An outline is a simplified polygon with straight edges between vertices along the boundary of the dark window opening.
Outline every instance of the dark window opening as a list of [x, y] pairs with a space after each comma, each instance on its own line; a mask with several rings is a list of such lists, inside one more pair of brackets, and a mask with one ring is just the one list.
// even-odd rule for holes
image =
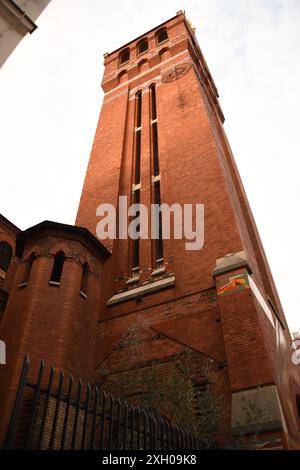
[[135, 184], [139, 184], [140, 183], [141, 171], [141, 134], [142, 112], [142, 93], [138, 92], [136, 96], [136, 129], [135, 152], [135, 174], [134, 181], [135, 179]]
[[[152, 122], [152, 138], [153, 160], [153, 166], [154, 176], [158, 176], [159, 174], [159, 161], [158, 138], [158, 127], [157, 122]], [[152, 121], [155, 121], [157, 118], [157, 112], [156, 93], [156, 89], [155, 85], [151, 85], [150, 89], [151, 99], [151, 113]]]
[[6, 302], [5, 301], [0, 299], [0, 322], [2, 317], [2, 316], [4, 313], [5, 308], [6, 304]]
[[11, 248], [10, 244], [4, 241], [3, 241], [1, 242], [0, 243], [0, 270], [7, 272], [9, 266], [12, 259], [13, 253], [12, 246]]
[[296, 395], [296, 405], [299, 421], [300, 419], [300, 395]]
[[160, 29], [156, 34], [157, 39], [157, 43], [159, 44], [167, 40], [168, 38], [168, 34], [166, 29], [164, 28], [162, 29]]
[[[139, 238], [133, 240], [132, 243], [132, 269], [139, 267], [140, 247], [140, 237], [137, 237]], [[136, 190], [134, 193], [133, 203], [139, 205], [140, 203], [140, 190]], [[140, 225], [139, 223], [136, 227], [136, 231], [140, 234]], [[135, 218], [139, 220], [140, 213], [138, 212], [137, 211]]]
[[80, 292], [86, 295], [87, 295], [88, 286], [89, 270], [89, 266], [87, 262], [85, 262], [82, 267], [82, 274], [81, 281]]
[[52, 282], [59, 283], [61, 279], [63, 268], [63, 267], [65, 260], [65, 254], [61, 251], [60, 251], [55, 255], [54, 260], [53, 267], [50, 280]]
[[122, 51], [121, 52], [119, 56], [119, 63], [120, 65], [125, 63], [129, 61], [130, 57], [130, 49], [128, 48]]
[[138, 53], [140, 54], [148, 50], [148, 39], [146, 38], [142, 39], [138, 44]]
[[155, 85], [151, 85], [150, 89], [151, 93], [151, 114], [152, 120], [156, 119], [157, 117], [156, 97], [156, 90]]
[[154, 172], [154, 176], [158, 176], [159, 174], [159, 161], [158, 142], [158, 134], [157, 123], [154, 123], [152, 126], [152, 133], [153, 153], [153, 158]]
[[139, 184], [140, 180], [140, 171], [141, 149], [141, 132], [140, 130], [136, 132], [136, 156], [135, 175], [135, 184]]
[[28, 283], [32, 269], [33, 264], [36, 258], [35, 254], [33, 252], [25, 263], [23, 275], [23, 278], [22, 283]]
[[[163, 248], [162, 227], [162, 215], [161, 210], [158, 210], [158, 215], [156, 219], [156, 223], [158, 224], [157, 231], [157, 237], [155, 241], [156, 243], [156, 260], [159, 260], [163, 258]], [[159, 208], [161, 204], [161, 198], [160, 183], [161, 182], [157, 181], [154, 184], [154, 204], [158, 205]]]
[[136, 111], [136, 126], [137, 128], [141, 127], [142, 119], [142, 92], [138, 92], [136, 95], [137, 104]]

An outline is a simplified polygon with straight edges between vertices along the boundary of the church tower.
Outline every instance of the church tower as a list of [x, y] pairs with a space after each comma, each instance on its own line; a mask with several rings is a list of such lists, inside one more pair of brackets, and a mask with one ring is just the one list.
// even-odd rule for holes
[[[276, 446], [294, 445], [299, 440], [300, 412], [300, 387], [299, 372], [290, 359], [292, 341], [267, 261], [235, 162], [223, 128], [224, 117], [219, 103], [218, 92], [191, 26], [183, 12], [178, 12], [176, 16], [113, 52], [105, 55], [105, 68], [102, 86], [105, 94], [77, 215], [76, 225], [86, 227], [95, 235], [100, 218], [97, 209], [100, 204], [110, 204], [119, 210], [119, 196], [126, 196], [129, 204], [142, 204], [150, 209], [151, 204], [184, 205], [202, 204], [204, 208], [204, 245], [197, 249], [186, 249], [187, 240], [174, 237], [163, 239], [161, 227], [166, 221], [165, 214], [158, 219], [159, 234], [157, 239], [143, 237], [133, 240], [125, 236], [101, 241], [111, 253], [103, 269], [102, 300], [99, 311], [95, 365], [96, 380], [103, 366], [116, 376], [133, 375], [135, 371], [157, 366], [164, 377], [170, 374], [172, 358], [188, 350], [210, 361], [213, 365], [226, 401], [228, 423], [234, 433], [239, 425], [245, 433], [258, 432], [268, 441], [270, 433], [276, 436]], [[242, 403], [256, 398], [261, 408], [268, 407], [267, 417], [260, 423], [255, 416], [249, 423]], [[137, 339], [133, 346], [124, 340], [134, 329]], [[202, 381], [195, 373], [195, 387]]]

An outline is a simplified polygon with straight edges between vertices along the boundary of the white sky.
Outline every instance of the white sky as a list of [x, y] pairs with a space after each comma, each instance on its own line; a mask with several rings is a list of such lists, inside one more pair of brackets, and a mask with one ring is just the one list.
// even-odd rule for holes
[[300, 330], [300, 319], [297, 289], [300, 285], [300, 254], [298, 250], [300, 185], [299, 175], [300, 47], [300, 0], [154, 0], [150, 2], [145, 0], [53, 0], [37, 21], [38, 28], [32, 35], [25, 38], [13, 53], [0, 71], [0, 127], [1, 189], [0, 212], [22, 229], [46, 219], [72, 224], [74, 223], [84, 177], [103, 95], [100, 85], [103, 71], [103, 53], [111, 51], [171, 17], [183, 8], [196, 28], [198, 40], [219, 90], [221, 105], [226, 119], [225, 126], [252, 208], [286, 314], [292, 331]]

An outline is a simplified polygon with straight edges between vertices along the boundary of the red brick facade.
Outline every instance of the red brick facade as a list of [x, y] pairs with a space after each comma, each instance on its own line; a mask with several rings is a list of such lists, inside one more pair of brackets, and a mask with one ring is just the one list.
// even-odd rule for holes
[[[2, 387], [6, 398], [2, 410], [6, 427], [23, 353], [29, 352], [35, 362], [43, 358], [93, 381], [98, 381], [101, 367], [108, 367], [111, 373], [126, 372], [164, 361], [181, 351], [189, 349], [210, 359], [213, 363], [226, 400], [228, 428], [234, 430], [237, 420], [243, 420], [240, 402], [243, 393], [252, 393], [259, 385], [262, 389], [262, 401], [271, 401], [272, 409], [270, 420], [258, 429], [261, 434], [275, 432], [282, 446], [296, 448], [300, 446], [300, 418], [295, 399], [300, 393], [300, 373], [291, 361], [292, 340], [243, 187], [222, 125], [224, 120], [218, 100], [218, 93], [194, 34], [183, 13], [179, 12], [175, 17], [127, 45], [130, 53], [129, 60], [122, 62], [123, 47], [105, 57], [105, 70], [102, 85], [105, 94], [74, 229], [60, 224], [44, 223], [22, 233], [4, 222], [0, 239], [9, 240], [17, 252], [0, 288], [10, 294], [0, 328], [0, 336], [7, 344], [7, 366], [1, 366], [1, 373], [6, 374]], [[101, 203], [118, 204], [118, 196], [127, 196], [131, 202], [134, 180], [136, 94], [142, 92], [140, 201], [149, 208], [154, 196], [153, 154], [150, 87], [154, 84], [156, 88], [159, 159], [159, 176], [162, 204], [204, 204], [204, 247], [190, 252], [184, 248], [186, 240], [163, 240], [163, 259], [157, 267], [154, 240], [140, 240], [138, 278], [132, 279], [132, 240], [104, 240], [102, 245], [96, 240], [97, 208]], [[138, 326], [142, 338], [128, 366], [124, 360], [126, 353], [116, 347], [134, 324]], [[60, 285], [49, 285], [54, 255], [62, 249], [66, 257]], [[80, 282], [84, 260], [89, 262], [90, 274], [87, 298], [80, 297]], [[22, 266], [32, 251], [36, 256], [28, 284], [22, 288]], [[148, 38], [148, 49], [138, 54], [138, 43], [143, 38]], [[157, 32], [164, 27], [168, 36], [160, 43]]]

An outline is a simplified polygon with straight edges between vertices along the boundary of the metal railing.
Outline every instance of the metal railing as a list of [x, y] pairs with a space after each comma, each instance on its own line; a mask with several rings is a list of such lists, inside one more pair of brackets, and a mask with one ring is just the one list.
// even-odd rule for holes
[[167, 450], [200, 449], [207, 447], [205, 442], [196, 435], [185, 430], [181, 427], [170, 423], [167, 418], [151, 410], [145, 409], [117, 398], [100, 390], [96, 385], [85, 383], [80, 379], [74, 379], [71, 373], [66, 378], [62, 369], [55, 371], [54, 366], [47, 372], [44, 361], [41, 361], [35, 383], [29, 382], [28, 377], [30, 366], [30, 361], [28, 353], [25, 357], [5, 442], [4, 449], [29, 449], [34, 450], [49, 449], [124, 450]]

